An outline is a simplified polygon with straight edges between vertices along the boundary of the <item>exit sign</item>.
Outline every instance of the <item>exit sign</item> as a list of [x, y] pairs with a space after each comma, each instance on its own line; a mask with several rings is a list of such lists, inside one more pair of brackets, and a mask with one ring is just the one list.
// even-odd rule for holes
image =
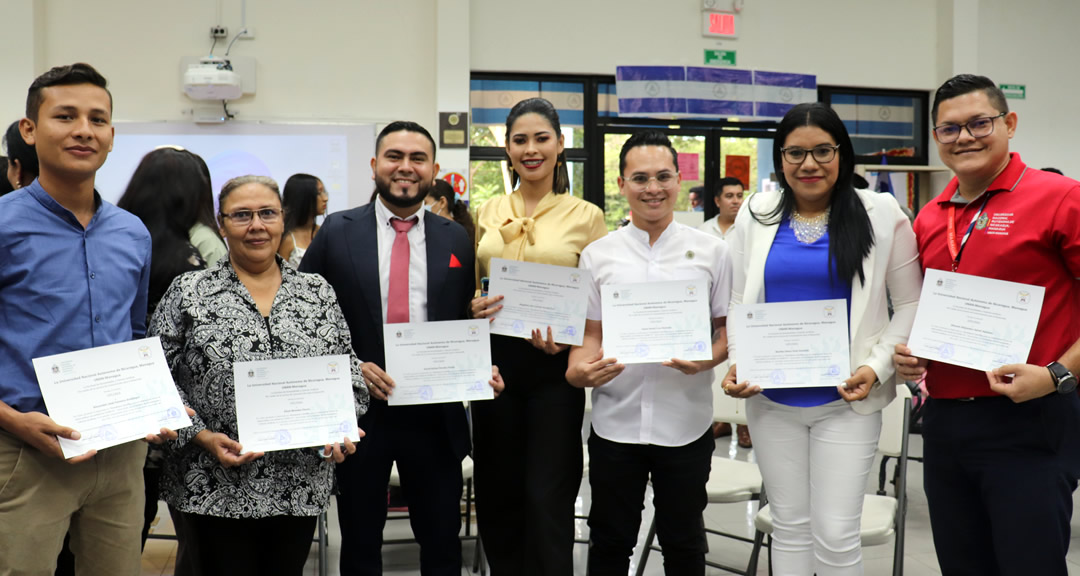
[[703, 12], [703, 35], [707, 37], [738, 38], [739, 20], [739, 16], [731, 13], [709, 12]]
[[1026, 85], [1010, 84], [1001, 84], [999, 87], [1007, 99], [1026, 99]]
[[706, 49], [704, 52], [704, 61], [705, 65], [721, 65], [736, 66], [736, 51], [732, 50], [714, 50]]

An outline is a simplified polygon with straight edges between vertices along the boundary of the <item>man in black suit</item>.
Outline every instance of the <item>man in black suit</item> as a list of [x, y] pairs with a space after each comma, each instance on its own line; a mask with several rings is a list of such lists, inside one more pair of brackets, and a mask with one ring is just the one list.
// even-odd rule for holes
[[413, 122], [393, 122], [379, 133], [372, 165], [377, 196], [370, 204], [328, 216], [303, 258], [300, 271], [322, 274], [335, 290], [352, 334], [354, 349], [363, 362], [362, 373], [373, 397], [370, 408], [358, 423], [367, 434], [356, 456], [338, 467], [339, 486], [338, 513], [342, 536], [341, 573], [345, 576], [382, 574], [381, 545], [387, 510], [387, 489], [392, 463], [396, 461], [408, 502], [412, 529], [421, 549], [421, 575], [460, 575], [461, 560], [460, 540], [462, 479], [461, 462], [471, 448], [466, 418], [461, 402], [393, 407], [386, 403], [394, 388], [393, 378], [386, 373], [382, 324], [464, 319], [475, 288], [474, 249], [464, 229], [455, 222], [426, 212], [422, 203], [438, 171], [434, 142], [427, 130]]

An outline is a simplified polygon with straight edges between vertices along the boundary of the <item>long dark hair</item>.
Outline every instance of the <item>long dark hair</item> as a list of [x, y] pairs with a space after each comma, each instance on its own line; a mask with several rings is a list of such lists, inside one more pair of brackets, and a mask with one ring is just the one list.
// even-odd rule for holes
[[203, 224], [212, 230], [220, 239], [220, 233], [215, 215], [213, 191], [211, 180], [211, 175], [208, 166], [201, 156], [192, 152], [185, 150], [197, 163], [204, 178], [203, 185], [198, 191], [197, 195], [198, 211], [198, 222]]
[[117, 206], [139, 217], [150, 233], [152, 240], [152, 250], [149, 295], [150, 309], [154, 307], [175, 277], [184, 272], [200, 267], [192, 263], [191, 258], [196, 252], [189, 242], [189, 230], [199, 219], [199, 191], [208, 185], [193, 154], [170, 148], [160, 148], [149, 153], [142, 159]]
[[[39, 175], [39, 169], [38, 160], [35, 148], [29, 145], [23, 140], [19, 128], [19, 121], [15, 121], [8, 128], [3, 138], [4, 144], [4, 148], [6, 149], [9, 163], [18, 159], [21, 172], [34, 178]], [[19, 182], [21, 186], [26, 186], [30, 184], [30, 181]]]
[[475, 226], [471, 214], [467, 205], [463, 202], [456, 199], [456, 193], [451, 185], [443, 179], [437, 179], [429, 191], [429, 195], [436, 203], [439, 198], [444, 198], [453, 220], [464, 227], [471, 241], [475, 244]]
[[[507, 149], [508, 149], [513, 124], [523, 115], [531, 113], [537, 114], [545, 118], [551, 124], [556, 140], [561, 136], [561, 126], [556, 108], [547, 100], [542, 98], [530, 98], [519, 102], [511, 109], [506, 120], [506, 127]], [[557, 165], [555, 169], [552, 185], [552, 192], [556, 194], [564, 193], [569, 190], [569, 181], [567, 164], [564, 151], [557, 156]], [[519, 174], [513, 168], [511, 160], [507, 151], [506, 162], [511, 168], [511, 187], [516, 188], [520, 178]]]
[[298, 173], [289, 177], [285, 184], [283, 192], [283, 206], [285, 218], [284, 223], [284, 234], [288, 234], [294, 230], [310, 222], [311, 230], [314, 231], [318, 198], [319, 194], [318, 187], [320, 180], [316, 177], [308, 174]]
[[777, 224], [795, 209], [795, 197], [784, 176], [782, 148], [788, 136], [797, 128], [808, 126], [820, 128], [829, 134], [839, 146], [837, 160], [839, 164], [838, 177], [830, 199], [831, 210], [828, 223], [830, 264], [835, 264], [838, 277], [845, 282], [852, 281], [857, 273], [860, 283], [866, 283], [862, 263], [874, 244], [873, 229], [868, 215], [852, 184], [854, 169], [854, 151], [850, 137], [842, 121], [833, 109], [821, 103], [805, 103], [794, 106], [786, 115], [780, 123], [773, 141], [773, 154], [774, 170], [782, 192], [782, 199], [778, 206], [769, 213], [759, 215], [751, 210], [752, 217], [760, 223], [768, 225]]

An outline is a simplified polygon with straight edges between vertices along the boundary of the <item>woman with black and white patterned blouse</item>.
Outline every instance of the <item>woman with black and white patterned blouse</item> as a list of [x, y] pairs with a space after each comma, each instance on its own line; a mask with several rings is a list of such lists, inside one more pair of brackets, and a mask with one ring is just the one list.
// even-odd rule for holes
[[334, 465], [357, 448], [347, 439], [331, 446], [260, 453], [244, 452], [238, 441], [233, 374], [234, 362], [350, 354], [356, 416], [366, 413], [369, 398], [351, 342], [350, 333], [332, 288], [321, 276], [297, 272], [276, 255], [283, 228], [281, 201], [276, 182], [263, 176], [243, 176], [226, 182], [219, 197], [221, 231], [229, 246], [229, 257], [209, 269], [183, 274], [169, 287], [152, 319], [150, 333], [159, 335], [180, 394], [195, 414], [192, 427], [179, 430], [179, 439], [168, 444], [160, 490], [174, 517], [179, 517], [177, 534], [182, 547], [176, 574], [302, 574], [319, 514], [326, 510], [334, 481]]

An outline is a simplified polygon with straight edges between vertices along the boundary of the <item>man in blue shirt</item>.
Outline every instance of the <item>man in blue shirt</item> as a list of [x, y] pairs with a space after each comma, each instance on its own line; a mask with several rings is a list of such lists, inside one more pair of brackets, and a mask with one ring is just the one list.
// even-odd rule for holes
[[146, 452], [145, 443], [132, 442], [65, 461], [56, 436], [79, 439], [78, 430], [56, 424], [48, 415], [31, 363], [32, 358], [128, 341], [145, 335], [151, 245], [149, 233], [136, 217], [102, 200], [94, 188], [94, 178], [113, 146], [112, 99], [104, 78], [87, 63], [53, 68], [35, 80], [28, 91], [26, 117], [19, 122], [23, 140], [37, 150], [41, 176], [26, 187], [0, 198], [0, 574], [51, 574], [66, 533], [70, 532], [77, 574], [139, 574], [143, 500], [142, 469]]

